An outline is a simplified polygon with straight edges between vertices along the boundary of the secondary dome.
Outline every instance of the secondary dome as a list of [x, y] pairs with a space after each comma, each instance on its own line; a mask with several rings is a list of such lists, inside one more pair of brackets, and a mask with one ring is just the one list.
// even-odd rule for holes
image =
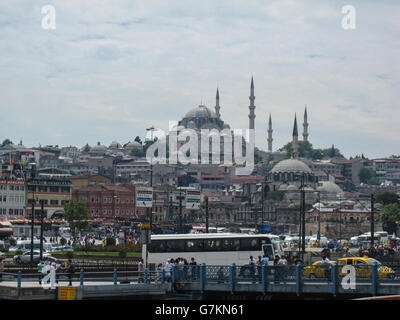
[[275, 165], [271, 171], [273, 173], [285, 172], [302, 173], [310, 173], [312, 172], [310, 168], [304, 163], [301, 161], [294, 159], [289, 159], [281, 161], [279, 163]]
[[198, 107], [194, 108], [187, 112], [184, 118], [217, 118], [217, 116], [214, 111], [211, 110], [204, 105], [199, 105]]
[[321, 181], [322, 185], [317, 188], [317, 190], [322, 192], [334, 194], [342, 193], [343, 192], [341, 188], [336, 184], [334, 182], [328, 181]]
[[129, 150], [136, 149], [142, 149], [142, 145], [139, 142], [135, 141], [131, 141], [133, 142], [129, 142], [126, 146], [125, 149]]

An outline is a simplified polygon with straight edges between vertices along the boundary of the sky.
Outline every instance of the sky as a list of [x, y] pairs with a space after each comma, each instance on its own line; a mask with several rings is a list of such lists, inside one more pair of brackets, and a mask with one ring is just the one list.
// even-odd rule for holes
[[[371, 159], [400, 153], [399, 117], [400, 51], [400, 3], [396, 0], [299, 1], [293, 0], [148, 0], [144, 1], [124, 0], [1, 0], [0, 5], [0, 107], [1, 112], [0, 141], [8, 138], [29, 147], [41, 145], [77, 146], [103, 144], [108, 146], [113, 140], [124, 144], [139, 136], [144, 140], [147, 128], [153, 125], [166, 131], [170, 121], [180, 120], [186, 112], [202, 103], [214, 110], [216, 89], [219, 88], [222, 119], [234, 129], [248, 129], [250, 81], [254, 76], [256, 115], [256, 147], [267, 150], [267, 126], [270, 113], [273, 125], [273, 151], [290, 142], [296, 113], [301, 141], [304, 107], [308, 106], [309, 140], [315, 148], [329, 148], [333, 144], [347, 157], [363, 154]], [[55, 9], [55, 30], [42, 27], [50, 13], [41, 9], [49, 4]], [[348, 4], [354, 8], [354, 29], [343, 28], [343, 20], [350, 12], [341, 10]]]

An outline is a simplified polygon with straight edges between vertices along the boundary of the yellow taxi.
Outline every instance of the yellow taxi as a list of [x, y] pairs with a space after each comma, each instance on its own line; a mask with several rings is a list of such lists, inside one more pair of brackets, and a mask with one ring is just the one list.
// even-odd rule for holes
[[[329, 269], [329, 265], [321, 263], [323, 262], [321, 261], [316, 261], [310, 266], [305, 267], [303, 271], [303, 277], [306, 278], [313, 279], [318, 278], [322, 278], [326, 277], [327, 273], [326, 274], [327, 266]], [[331, 265], [336, 261], [330, 261], [329, 264]]]
[[372, 271], [372, 267], [374, 263], [377, 263], [378, 269], [378, 279], [392, 279], [395, 277], [395, 273], [390, 267], [384, 266], [377, 260], [372, 258], [366, 257], [347, 257], [345, 258], [341, 258], [337, 260], [339, 277], [345, 276], [345, 274], [341, 272], [342, 268], [346, 265], [351, 265], [355, 267], [356, 273], [356, 277], [365, 278], [370, 278]]

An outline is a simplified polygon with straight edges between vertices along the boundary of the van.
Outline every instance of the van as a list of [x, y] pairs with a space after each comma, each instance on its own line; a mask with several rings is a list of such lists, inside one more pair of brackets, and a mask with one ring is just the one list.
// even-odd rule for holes
[[[17, 250], [26, 251], [31, 250], [31, 240], [18, 240], [16, 245], [9, 248], [9, 251], [12, 252], [19, 251]], [[34, 240], [34, 250], [40, 250], [40, 240]]]

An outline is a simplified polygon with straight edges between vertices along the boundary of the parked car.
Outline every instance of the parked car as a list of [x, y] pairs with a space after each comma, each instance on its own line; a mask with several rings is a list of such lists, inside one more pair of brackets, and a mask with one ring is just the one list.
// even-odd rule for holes
[[[305, 267], [303, 271], [303, 274], [304, 278], [314, 279], [317, 278], [323, 278], [327, 276], [327, 268], [329, 268], [329, 265], [323, 264], [322, 261], [316, 261], [310, 266]], [[330, 261], [331, 266], [335, 261]]]
[[[29, 251], [27, 251], [19, 255], [15, 255], [13, 258], [13, 262], [17, 264], [23, 264], [30, 263], [31, 259], [31, 252]], [[39, 263], [40, 257], [40, 251], [34, 251], [33, 254], [33, 263]], [[42, 257], [44, 258], [48, 258], [56, 260], [54, 257], [53, 257], [48, 253], [43, 252]]]

